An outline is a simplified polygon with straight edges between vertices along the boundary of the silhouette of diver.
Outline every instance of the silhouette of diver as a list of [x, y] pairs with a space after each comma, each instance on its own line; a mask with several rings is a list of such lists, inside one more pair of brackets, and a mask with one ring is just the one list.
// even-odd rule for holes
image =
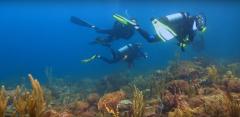
[[109, 64], [117, 63], [121, 61], [124, 61], [128, 63], [128, 67], [131, 68], [133, 65], [135, 60], [139, 58], [147, 58], [148, 56], [141, 50], [142, 46], [141, 44], [137, 43], [130, 43], [122, 47], [117, 50], [115, 50], [110, 47], [109, 48], [111, 52], [112, 56], [112, 58], [103, 57], [103, 56], [96, 54], [89, 58], [81, 61], [84, 63], [88, 63], [96, 59], [99, 59]]
[[[134, 34], [135, 30], [133, 25], [125, 25], [117, 21], [115, 21], [112, 28], [108, 29], [102, 29], [86, 22], [72, 15], [70, 19], [72, 23], [82, 26], [90, 28], [94, 30], [98, 33], [102, 34], [106, 34], [108, 36], [100, 37], [101, 36], [97, 37], [96, 38], [93, 42], [88, 43], [91, 44], [99, 44], [105, 46], [110, 46], [113, 41], [121, 39], [129, 40]], [[133, 22], [135, 21], [133, 20], [132, 20]]]
[[[178, 44], [176, 45], [180, 46], [182, 51], [184, 51], [187, 45], [194, 40], [194, 36], [195, 37], [197, 32], [205, 32], [206, 28], [206, 19], [203, 14], [199, 14], [195, 16], [190, 16], [189, 13], [185, 12], [178, 12], [180, 13], [171, 14], [164, 17], [159, 18], [161, 19], [155, 18], [153, 18], [151, 19], [153, 27], [154, 27], [156, 34], [154, 35], [149, 34], [147, 31], [143, 30], [140, 26], [135, 23], [130, 23], [128, 24], [132, 24], [134, 27], [148, 42], [153, 43], [161, 41], [165, 42], [166, 41], [171, 40], [175, 38], [178, 40]], [[121, 19], [128, 22], [128, 21], [130, 21], [123, 17], [121, 17]]]

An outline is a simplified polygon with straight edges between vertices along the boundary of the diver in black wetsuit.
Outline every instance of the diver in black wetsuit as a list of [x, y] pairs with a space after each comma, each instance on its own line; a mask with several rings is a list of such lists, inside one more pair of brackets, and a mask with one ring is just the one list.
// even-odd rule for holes
[[92, 61], [96, 59], [99, 59], [109, 64], [111, 64], [116, 63], [120, 61], [124, 61], [128, 63], [128, 67], [131, 68], [133, 65], [135, 60], [139, 58], [147, 58], [146, 52], [145, 54], [141, 49], [142, 48], [141, 44], [135, 43], [131, 43], [129, 44], [128, 44], [122, 47], [117, 50], [111, 49], [113, 48], [109, 47], [112, 55], [112, 58], [111, 59], [104, 57], [100, 55], [95, 55], [88, 59], [82, 60], [83, 63], [87, 63]]
[[[129, 40], [133, 35], [135, 31], [134, 26], [132, 25], [125, 25], [117, 21], [115, 21], [112, 28], [110, 29], [103, 29], [99, 28], [94, 25], [92, 25], [74, 16], [72, 16], [70, 20], [71, 20], [72, 23], [87, 27], [95, 30], [98, 33], [105, 34], [108, 36], [102, 37], [98, 37], [92, 42], [89, 43], [92, 44], [100, 44], [106, 46], [110, 46], [111, 42], [116, 41], [114, 40], [122, 39]], [[133, 19], [132, 21], [134, 21]]]
[[186, 46], [187, 45], [193, 41], [195, 36], [197, 32], [205, 32], [206, 28], [206, 20], [204, 16], [200, 14], [195, 16], [190, 16], [189, 13], [185, 12], [179, 12], [181, 13], [177, 13], [166, 16], [159, 19], [155, 18], [151, 19], [156, 32], [156, 35], [150, 35], [147, 31], [143, 30], [140, 26], [136, 25], [135, 24], [135, 28], [148, 42], [152, 43], [160, 41], [167, 41], [172, 39], [175, 38], [178, 40], [178, 46], [180, 46], [182, 51], [184, 51]]

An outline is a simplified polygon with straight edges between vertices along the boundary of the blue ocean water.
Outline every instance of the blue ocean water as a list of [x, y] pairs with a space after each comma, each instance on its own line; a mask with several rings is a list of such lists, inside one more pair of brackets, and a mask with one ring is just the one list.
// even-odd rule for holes
[[175, 53], [180, 49], [176, 46], [176, 42], [148, 44], [137, 32], [131, 40], [127, 41], [122, 40], [113, 43], [113, 48], [118, 48], [130, 42], [140, 42], [144, 44], [144, 49], [150, 57], [146, 60], [142, 59], [136, 61], [134, 68], [128, 69], [126, 64], [122, 62], [109, 65], [98, 60], [88, 64], [81, 64], [80, 60], [90, 56], [93, 54], [98, 53], [111, 57], [108, 50], [105, 47], [89, 45], [88, 43], [100, 35], [89, 29], [72, 24], [69, 20], [71, 16], [76, 16], [94, 24], [99, 27], [108, 28], [112, 27], [114, 20], [111, 14], [116, 13], [137, 19], [138, 23], [144, 28], [150, 32], [155, 33], [149, 19], [153, 17], [159, 17], [181, 11], [186, 11], [193, 15], [200, 13], [204, 13], [207, 18], [207, 31], [204, 35], [205, 39], [205, 48], [201, 53], [195, 52], [189, 47], [186, 52], [181, 54], [182, 60], [196, 56], [205, 56], [220, 59], [239, 60], [240, 56], [240, 29], [239, 31], [240, 23], [240, 3], [236, 2], [159, 2], [123, 2], [119, 1], [105, 2], [69, 2], [64, 1], [60, 2], [0, 2], [0, 82], [9, 82], [11, 83], [18, 82], [21, 77], [25, 76], [29, 73], [44, 81], [44, 71], [47, 67], [51, 67], [55, 75], [75, 80], [85, 78], [100, 78], [107, 74], [123, 72], [127, 72], [133, 74], [146, 73], [156, 69], [163, 68], [167, 66], [170, 60], [174, 59]]

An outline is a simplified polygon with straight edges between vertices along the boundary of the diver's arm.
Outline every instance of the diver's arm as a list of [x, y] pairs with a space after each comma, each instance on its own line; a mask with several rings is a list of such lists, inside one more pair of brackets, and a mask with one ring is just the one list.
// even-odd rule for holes
[[140, 34], [143, 38], [144, 36], [144, 39], [150, 43], [158, 42], [160, 40], [156, 37], [158, 36], [152, 35], [151, 35], [146, 31], [139, 27], [138, 27], [136, 28], [135, 28]]

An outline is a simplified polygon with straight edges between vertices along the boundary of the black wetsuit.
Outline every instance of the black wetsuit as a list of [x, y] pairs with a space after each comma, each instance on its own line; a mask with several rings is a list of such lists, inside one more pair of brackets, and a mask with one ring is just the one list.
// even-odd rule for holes
[[[195, 35], [195, 31], [193, 29], [194, 19], [195, 21], [194, 17], [190, 16], [189, 14], [185, 12], [181, 12], [182, 17], [179, 19], [173, 21], [169, 21], [167, 17], [163, 17], [159, 19], [159, 21], [166, 25], [174, 31], [177, 35], [177, 36], [175, 37], [178, 41], [179, 46], [181, 43], [187, 44], [193, 41]], [[150, 34], [146, 31], [139, 27], [138, 26], [137, 30], [147, 41], [151, 43], [160, 41], [159, 37], [156, 35], [152, 35]], [[188, 35], [188, 40], [185, 40], [185, 39]], [[184, 52], [184, 48], [182, 47], [181, 48]]]
[[129, 40], [133, 35], [135, 31], [134, 27], [131, 25], [126, 25], [122, 24], [117, 21], [116, 20], [112, 28], [113, 29], [105, 29], [95, 28], [96, 32], [98, 33], [107, 34], [107, 36], [105, 37], [97, 37], [95, 41], [90, 44], [96, 44], [109, 45], [112, 41], [116, 40], [121, 39]]
[[98, 57], [105, 62], [111, 64], [116, 63], [122, 60], [128, 63], [128, 64], [130, 68], [133, 64], [134, 60], [136, 60], [138, 58], [145, 58], [147, 57], [143, 51], [142, 51], [140, 47], [135, 44], [129, 44], [127, 45], [122, 47], [116, 51], [111, 48], [110, 48], [112, 56], [114, 56], [110, 59], [102, 56]]

